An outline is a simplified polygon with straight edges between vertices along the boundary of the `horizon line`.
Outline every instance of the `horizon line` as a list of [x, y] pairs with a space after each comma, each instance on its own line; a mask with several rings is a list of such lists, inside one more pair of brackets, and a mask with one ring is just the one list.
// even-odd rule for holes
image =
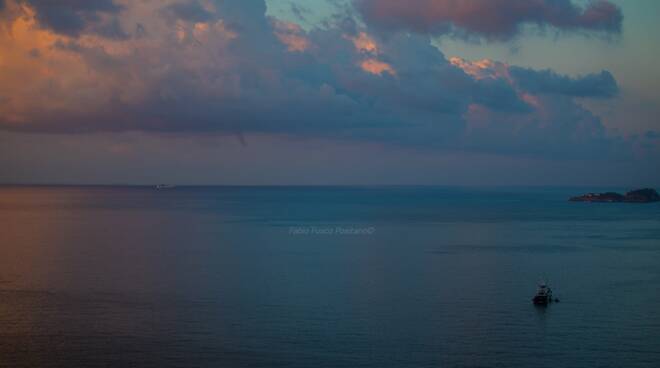
[[444, 187], [449, 188], [474, 187], [483, 188], [511, 187], [544, 188], [607, 188], [654, 188], [657, 186], [641, 185], [597, 184], [592, 185], [588, 184], [477, 184], [361, 184], [357, 183], [349, 184], [245, 184], [172, 184], [158, 183], [154, 184], [136, 183], [0, 183], [0, 187], [113, 187], [154, 188], [163, 185], [169, 186], [165, 189], [188, 188], [208, 188], [219, 187], [235, 188], [239, 187], [256, 188], [298, 187], [303, 188], [317, 187], [319, 188], [338, 187], [357, 188], [361, 187], [365, 188], [410, 187]]

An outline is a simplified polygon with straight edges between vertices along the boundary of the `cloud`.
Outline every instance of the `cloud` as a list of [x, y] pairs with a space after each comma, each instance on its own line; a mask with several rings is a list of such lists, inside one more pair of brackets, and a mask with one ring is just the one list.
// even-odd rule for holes
[[[0, 130], [67, 133], [137, 131], [229, 134], [233, 135], [266, 134], [373, 142], [426, 149], [479, 151], [501, 153], [545, 155], [584, 155], [617, 151], [620, 144], [616, 138], [608, 137], [600, 119], [575, 101], [575, 97], [606, 98], [616, 95], [616, 82], [608, 72], [573, 79], [550, 71], [528, 70], [490, 60], [472, 61], [446, 57], [431, 41], [429, 35], [397, 33], [383, 37], [346, 16], [325, 27], [306, 30], [293, 23], [267, 17], [264, 1], [171, 0], [155, 2], [122, 2], [117, 27], [128, 36], [124, 38], [106, 38], [89, 26], [98, 22], [91, 17], [75, 32], [59, 32], [41, 18], [38, 9], [5, 21], [12, 33], [0, 33], [0, 49], [4, 51], [0, 86]], [[85, 7], [79, 12], [111, 12], [114, 7]]]
[[395, 0], [355, 0], [356, 7], [369, 25], [386, 31], [408, 31], [435, 35], [450, 34], [462, 36], [476, 36], [491, 40], [508, 40], [518, 35], [525, 24], [534, 24], [541, 27], [548, 26], [567, 31], [579, 31], [613, 33], [621, 33], [623, 15], [620, 9], [609, 1], [601, 0], [592, 1], [584, 8], [574, 4], [571, 0], [445, 0], [418, 0], [411, 2]]
[[618, 84], [610, 72], [604, 70], [600, 73], [587, 75], [574, 78], [560, 75], [550, 70], [539, 71], [527, 68], [511, 67], [510, 72], [512, 76], [521, 88], [533, 94], [555, 94], [579, 97], [608, 98], [616, 96], [619, 92]]
[[86, 30], [91, 31], [109, 37], [123, 37], [122, 33], [118, 31], [118, 25], [116, 21], [112, 16], [121, 10], [121, 6], [115, 4], [114, 0], [96, 0], [92, 1], [84, 0], [61, 0], [57, 1], [47, 0], [20, 0], [35, 11], [37, 19], [42, 26], [47, 27], [58, 33], [70, 36], [77, 36]]
[[[599, 117], [574, 100], [578, 97], [608, 98], [613, 96], [611, 84], [605, 84], [606, 92], [598, 92], [597, 88], [604, 83], [593, 83], [597, 74], [575, 78], [558, 75], [554, 72], [530, 70], [486, 59], [472, 62], [458, 58], [451, 58], [452, 63], [480, 82], [494, 82], [507, 83], [519, 99], [504, 98], [501, 92], [492, 94], [496, 99], [489, 104], [478, 98], [469, 106], [464, 116], [467, 127], [462, 144], [473, 151], [497, 152], [514, 155], [529, 154], [559, 158], [583, 157], [581, 158], [625, 157], [630, 154], [630, 143], [619, 137], [608, 135], [606, 130]], [[508, 101], [519, 108], [505, 109]], [[520, 70], [527, 71], [521, 75], [517, 75]], [[524, 108], [517, 104], [523, 102]]]
[[311, 46], [310, 45], [309, 41], [303, 33], [302, 27], [294, 23], [276, 20], [274, 20], [273, 23], [276, 35], [281, 42], [287, 46], [288, 51], [297, 52], [302, 52]]
[[198, 1], [189, 1], [191, 2], [178, 3], [174, 3], [164, 7], [163, 11], [174, 17], [176, 19], [181, 19], [186, 21], [199, 22], [204, 22], [212, 19], [213, 15], [211, 11], [207, 9]]

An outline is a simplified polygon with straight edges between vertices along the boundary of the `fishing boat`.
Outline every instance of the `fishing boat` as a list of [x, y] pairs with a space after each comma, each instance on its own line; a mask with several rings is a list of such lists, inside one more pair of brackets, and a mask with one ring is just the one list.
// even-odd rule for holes
[[537, 293], [532, 300], [535, 305], [547, 305], [553, 301], [552, 290], [544, 281], [538, 285]]

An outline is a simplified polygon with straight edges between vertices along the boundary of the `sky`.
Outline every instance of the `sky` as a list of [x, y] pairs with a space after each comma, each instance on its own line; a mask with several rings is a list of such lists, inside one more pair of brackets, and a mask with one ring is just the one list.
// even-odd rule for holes
[[660, 3], [653, 0], [413, 0], [95, 0], [0, 0], [0, 183], [79, 184], [280, 185], [560, 185], [636, 187], [660, 187], [660, 72], [657, 67]]

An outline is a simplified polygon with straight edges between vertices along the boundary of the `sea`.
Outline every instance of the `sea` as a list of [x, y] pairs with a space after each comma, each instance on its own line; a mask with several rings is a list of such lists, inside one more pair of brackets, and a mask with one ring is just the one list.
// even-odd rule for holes
[[[119, 186], [1, 186], [0, 191], [0, 367], [588, 367], [660, 367], [660, 204], [568, 203], [568, 197], [590, 191], [611, 190], [624, 191], [629, 188], [457, 187], [186, 187], [166, 188]], [[548, 283], [559, 301], [544, 307], [533, 306], [531, 299], [541, 281]]]

